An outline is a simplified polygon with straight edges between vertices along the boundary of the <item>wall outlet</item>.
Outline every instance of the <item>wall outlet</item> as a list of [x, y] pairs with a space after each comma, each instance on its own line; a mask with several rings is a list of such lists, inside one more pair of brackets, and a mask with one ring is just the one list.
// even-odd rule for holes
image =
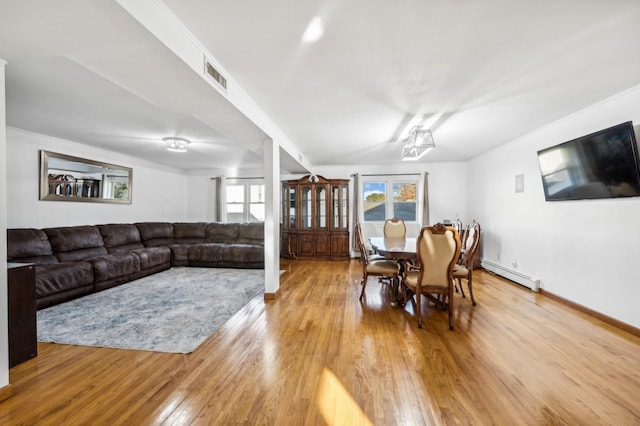
[[500, 261], [501, 260], [501, 256], [499, 252], [496, 254], [497, 261]]
[[515, 259], [512, 261], [512, 265], [514, 269], [517, 269], [518, 265], [518, 261], [519, 260]]

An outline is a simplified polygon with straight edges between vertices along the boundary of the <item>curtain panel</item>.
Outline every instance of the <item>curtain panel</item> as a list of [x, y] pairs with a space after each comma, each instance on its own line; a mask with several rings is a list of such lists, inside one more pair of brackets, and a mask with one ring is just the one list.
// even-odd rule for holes
[[423, 197], [422, 203], [423, 201], [422, 216], [422, 226], [429, 226], [429, 192], [428, 179], [429, 173], [424, 171], [423, 190]]
[[215, 183], [215, 192], [214, 197], [215, 213], [214, 220], [218, 222], [224, 222], [225, 216], [225, 197], [226, 179], [224, 176], [214, 177]]

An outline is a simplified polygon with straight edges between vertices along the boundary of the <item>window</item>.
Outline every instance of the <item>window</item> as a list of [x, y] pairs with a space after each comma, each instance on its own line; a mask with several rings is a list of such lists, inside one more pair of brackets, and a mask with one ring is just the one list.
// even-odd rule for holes
[[393, 182], [393, 217], [399, 218], [405, 221], [417, 221], [417, 205], [416, 190], [417, 186], [416, 182]]
[[248, 181], [244, 182], [238, 181], [227, 181], [226, 188], [226, 220], [229, 222], [257, 222], [264, 221], [265, 213], [265, 184], [254, 181]]
[[363, 182], [363, 194], [364, 198], [363, 203], [363, 209], [364, 221], [382, 221], [386, 220], [386, 182]]
[[265, 188], [264, 184], [249, 184], [249, 191], [250, 195], [249, 200], [249, 216], [247, 220], [251, 222], [258, 221], [264, 221], [265, 217]]
[[226, 218], [228, 222], [241, 222], [245, 221], [245, 202], [244, 204], [245, 196], [245, 185], [233, 185], [227, 184], [226, 189]]
[[390, 176], [387, 178], [380, 176], [375, 180], [367, 181], [363, 181], [362, 199], [363, 213], [363, 221], [377, 221], [382, 222], [389, 218], [395, 217], [408, 222], [416, 222], [418, 217], [417, 191], [418, 187], [418, 178], [397, 176]]

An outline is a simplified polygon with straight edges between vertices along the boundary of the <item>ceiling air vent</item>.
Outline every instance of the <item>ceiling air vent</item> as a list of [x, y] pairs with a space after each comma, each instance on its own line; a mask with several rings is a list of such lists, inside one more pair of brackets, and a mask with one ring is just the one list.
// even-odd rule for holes
[[210, 76], [219, 84], [226, 90], [227, 86], [227, 81], [216, 68], [207, 61], [205, 61], [205, 65], [206, 73]]

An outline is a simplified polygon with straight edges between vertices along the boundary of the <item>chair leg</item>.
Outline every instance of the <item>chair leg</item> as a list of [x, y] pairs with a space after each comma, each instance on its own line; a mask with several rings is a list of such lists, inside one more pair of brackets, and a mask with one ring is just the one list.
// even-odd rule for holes
[[456, 289], [457, 291], [457, 285], [459, 285], [461, 294], [463, 298], [466, 298], [466, 296], [463, 290], [463, 287], [461, 283], [461, 278], [457, 278], [457, 282]]
[[362, 288], [361, 293], [359, 298], [360, 300], [363, 298], [365, 291], [367, 279], [368, 278], [367, 275], [363, 275], [363, 277], [361, 281], [361, 284]]
[[468, 280], [468, 288], [470, 295], [471, 300], [473, 305], [475, 306], [476, 304], [473, 294], [472, 287], [472, 277], [473, 276], [469, 275]]
[[451, 285], [449, 288], [448, 315], [449, 313], [449, 329], [452, 330], [454, 329], [453, 318], [453, 306], [454, 302], [453, 293], [453, 288]]
[[416, 311], [418, 318], [418, 328], [422, 328], [421, 308], [421, 300], [422, 296], [421, 292], [416, 292]]

